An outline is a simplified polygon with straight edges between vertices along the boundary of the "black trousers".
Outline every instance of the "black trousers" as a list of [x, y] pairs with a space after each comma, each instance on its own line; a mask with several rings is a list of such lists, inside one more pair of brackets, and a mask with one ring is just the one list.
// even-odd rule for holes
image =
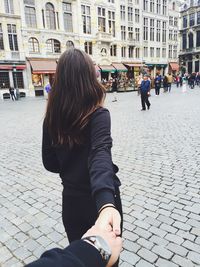
[[156, 85], [155, 86], [155, 94], [158, 95], [160, 94], [160, 86]]
[[[98, 215], [95, 202], [91, 195], [83, 196], [66, 196], [63, 194], [62, 212], [62, 216], [63, 222], [69, 241], [70, 242], [80, 239], [83, 235], [88, 230], [94, 225]], [[120, 193], [118, 192], [115, 199], [115, 204], [122, 217], [122, 208], [120, 196]], [[113, 267], [118, 267], [118, 261]], [[122, 222], [121, 224], [121, 231], [122, 229]], [[123, 222], [123, 217], [122, 220]]]
[[146, 105], [148, 109], [149, 108], [151, 104], [150, 103], [148, 97], [149, 99], [148, 94], [147, 92], [141, 92], [141, 99], [142, 109], [145, 110], [146, 110]]

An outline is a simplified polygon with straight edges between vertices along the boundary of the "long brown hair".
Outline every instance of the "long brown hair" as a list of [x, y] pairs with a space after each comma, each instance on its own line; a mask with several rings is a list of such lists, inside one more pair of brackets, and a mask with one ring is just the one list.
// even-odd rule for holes
[[56, 71], [54, 83], [50, 92], [46, 111], [45, 122], [52, 139], [52, 143], [55, 145], [69, 144], [71, 146], [75, 144], [80, 144], [83, 142], [84, 130], [89, 121], [90, 116], [102, 103], [105, 97], [105, 88], [98, 82], [95, 67], [90, 57], [84, 52], [75, 48], [74, 49], [70, 49], [64, 52], [59, 59]]

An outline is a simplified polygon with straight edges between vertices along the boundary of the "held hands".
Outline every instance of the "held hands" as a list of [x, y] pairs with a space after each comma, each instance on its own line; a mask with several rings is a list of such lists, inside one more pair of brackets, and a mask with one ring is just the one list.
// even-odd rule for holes
[[101, 208], [98, 219], [96, 221], [95, 225], [99, 227], [101, 229], [108, 231], [112, 231], [114, 232], [116, 236], [119, 236], [121, 234], [121, 230], [120, 226], [121, 222], [121, 218], [120, 214], [116, 208], [113, 206], [112, 208], [112, 204], [108, 204], [106, 205], [105, 205]]
[[96, 225], [95, 225], [86, 232], [82, 238], [89, 236], [93, 236], [97, 235], [102, 237], [108, 244], [112, 252], [112, 254], [108, 263], [106, 267], [111, 267], [117, 260], [122, 249], [122, 239], [121, 237], [117, 237], [114, 232], [110, 230], [106, 230], [102, 229]]

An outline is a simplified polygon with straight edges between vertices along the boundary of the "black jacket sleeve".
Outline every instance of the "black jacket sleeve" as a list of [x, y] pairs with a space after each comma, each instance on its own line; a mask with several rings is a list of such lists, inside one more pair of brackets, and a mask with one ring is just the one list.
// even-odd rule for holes
[[95, 267], [93, 266], [100, 267], [105, 267], [105, 265], [100, 254], [96, 248], [86, 242], [79, 240], [80, 241], [75, 241], [70, 244], [67, 248], [63, 249], [59, 249], [57, 248], [47, 251], [43, 254], [42, 254], [41, 258], [36, 261], [25, 266], [26, 267]]
[[49, 171], [55, 173], [59, 173], [60, 170], [59, 165], [58, 159], [57, 159], [54, 147], [52, 145], [52, 141], [49, 135], [48, 130], [46, 126], [45, 121], [43, 123], [43, 129], [42, 146], [42, 159], [44, 167]]
[[89, 156], [88, 161], [88, 165], [90, 177], [91, 187], [92, 193], [96, 200], [97, 210], [98, 210], [104, 205], [110, 203], [115, 204], [114, 196], [115, 192], [114, 179], [115, 172], [114, 174], [111, 152], [112, 143], [111, 132], [111, 127], [110, 114], [108, 110], [104, 108], [99, 108], [92, 116], [90, 123], [90, 140], [91, 140]]

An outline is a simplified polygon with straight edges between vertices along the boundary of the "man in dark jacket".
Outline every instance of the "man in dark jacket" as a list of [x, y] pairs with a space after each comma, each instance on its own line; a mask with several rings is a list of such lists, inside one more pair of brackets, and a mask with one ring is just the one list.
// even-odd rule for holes
[[144, 75], [144, 78], [141, 84], [140, 90], [141, 92], [141, 99], [142, 109], [140, 110], [146, 110], [146, 105], [148, 109], [150, 109], [150, 105], [151, 105], [148, 98], [150, 94], [150, 90], [151, 86], [150, 81], [148, 79], [148, 75]]
[[111, 229], [107, 231], [103, 230], [96, 226], [94, 226], [88, 230], [81, 240], [73, 241], [68, 247], [64, 249], [55, 248], [48, 251], [42, 254], [41, 258], [36, 261], [25, 266], [27, 267], [95, 267], [111, 267], [116, 261], [122, 248], [122, 241], [121, 237], [117, 237]]

